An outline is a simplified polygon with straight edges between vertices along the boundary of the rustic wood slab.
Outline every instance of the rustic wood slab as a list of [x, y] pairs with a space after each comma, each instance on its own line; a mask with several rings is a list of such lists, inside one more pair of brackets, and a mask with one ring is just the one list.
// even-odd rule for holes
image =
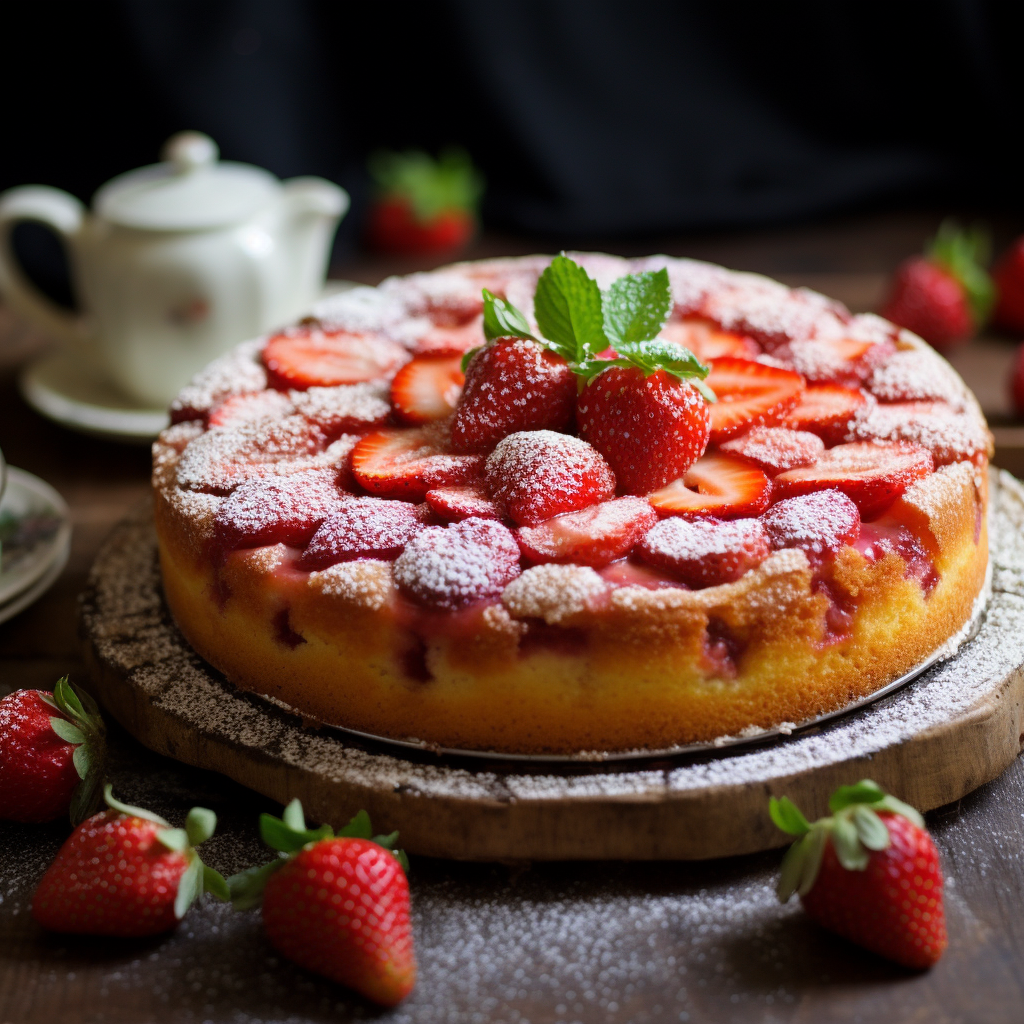
[[788, 793], [810, 816], [824, 813], [833, 788], [867, 776], [924, 811], [951, 802], [1002, 773], [1024, 745], [1024, 490], [1008, 473], [992, 473], [992, 532], [993, 590], [979, 630], [954, 657], [935, 666], [900, 691], [842, 717], [775, 742], [695, 757], [613, 764], [531, 765], [441, 757], [364, 742], [333, 730], [309, 728], [288, 711], [235, 689], [191, 650], [174, 625], [162, 598], [152, 522], [146, 506], [120, 523], [97, 556], [81, 606], [82, 633], [95, 691], [110, 713], [147, 747], [190, 764], [218, 771], [281, 803], [300, 796], [311, 820], [340, 824], [364, 807], [382, 830], [399, 829], [410, 852], [466, 860], [699, 859], [754, 852], [787, 842], [766, 817], [767, 795]]

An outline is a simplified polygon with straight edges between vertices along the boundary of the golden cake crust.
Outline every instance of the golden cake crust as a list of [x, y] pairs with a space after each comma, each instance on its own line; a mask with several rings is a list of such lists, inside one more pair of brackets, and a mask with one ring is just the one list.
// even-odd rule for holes
[[[243, 689], [277, 698], [312, 719], [378, 735], [457, 748], [536, 754], [669, 748], [799, 722], [840, 709], [900, 676], [938, 649], [968, 621], [987, 569], [986, 468], [990, 439], [976, 402], [953, 371], [921, 341], [904, 331], [863, 387], [876, 386], [884, 409], [886, 387], [908, 394], [906, 382], [920, 370], [920, 402], [941, 402], [956, 422], [946, 435], [931, 421], [902, 423], [891, 438], [930, 446], [939, 468], [912, 485], [873, 528], [899, 523], [913, 534], [930, 574], [928, 581], [895, 549], [870, 558], [861, 547], [846, 545], [825, 567], [814, 567], [800, 549], [778, 550], [734, 583], [693, 590], [616, 582], [586, 566], [544, 564], [525, 569], [495, 599], [452, 614], [415, 607], [400, 590], [386, 561], [358, 560], [307, 573], [295, 568], [295, 551], [282, 544], [233, 551], [219, 564], [211, 555], [215, 516], [225, 497], [198, 489], [181, 472], [186, 451], [207, 432], [201, 420], [185, 420], [164, 432], [153, 448], [155, 510], [166, 600], [182, 632], [198, 653]], [[896, 332], [876, 317], [841, 319], [827, 299], [795, 293], [757, 277], [665, 257], [678, 310], [715, 310], [722, 326], [775, 333], [792, 342], [830, 336], [828, 332]], [[377, 330], [388, 320], [395, 338], [411, 337], [419, 309], [498, 283], [521, 305], [546, 260], [493, 261], [387, 283], [343, 307], [338, 320], [363, 318]], [[599, 281], [652, 263], [595, 256], [585, 265]], [[177, 409], [201, 408], [202, 388], [214, 395], [228, 376], [212, 372], [184, 392]], [[342, 470], [351, 445], [336, 442], [312, 461]], [[841, 631], [833, 627], [836, 606], [846, 610]], [[871, 422], [850, 425], [863, 437]], [[294, 471], [286, 460], [274, 472]]]

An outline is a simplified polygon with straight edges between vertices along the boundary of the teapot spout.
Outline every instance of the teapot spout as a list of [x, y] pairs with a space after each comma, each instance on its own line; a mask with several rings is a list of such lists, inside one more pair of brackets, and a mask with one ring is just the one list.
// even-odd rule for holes
[[346, 191], [326, 179], [311, 176], [293, 178], [283, 183], [286, 200], [295, 214], [340, 220], [349, 208], [350, 200]]

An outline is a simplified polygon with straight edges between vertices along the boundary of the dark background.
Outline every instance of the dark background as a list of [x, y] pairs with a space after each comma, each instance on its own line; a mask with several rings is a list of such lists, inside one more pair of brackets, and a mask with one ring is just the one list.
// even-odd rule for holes
[[[352, 3], [311, 0], [125, 0], [119, 3], [5, 5], [0, 80], [7, 103], [0, 187], [40, 182], [65, 188], [84, 200], [116, 173], [154, 161], [165, 138], [184, 127], [207, 131], [219, 144], [224, 157], [259, 164], [282, 176], [320, 174], [345, 186], [355, 201], [335, 246], [336, 261], [350, 256], [357, 246], [368, 197], [365, 156], [376, 147], [465, 145], [489, 180], [482, 216], [487, 227], [534, 238], [550, 247], [572, 247], [681, 232], [797, 222], [826, 215], [924, 207], [980, 214], [1018, 212], [1024, 139], [1022, 135], [1021, 15], [1018, 4], [949, 0], [914, 3], [673, 3], [666, 0], [437, 0], [431, 3]], [[17, 245], [32, 269], [61, 291], [59, 249], [40, 229], [22, 228]]]

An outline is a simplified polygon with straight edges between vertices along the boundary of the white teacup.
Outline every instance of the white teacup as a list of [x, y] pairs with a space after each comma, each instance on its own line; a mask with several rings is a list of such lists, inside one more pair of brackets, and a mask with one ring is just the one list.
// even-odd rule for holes
[[[166, 405], [195, 372], [235, 343], [292, 320], [310, 307], [322, 290], [333, 233], [350, 200], [344, 190], [321, 178], [298, 178], [282, 183], [268, 172], [247, 164], [217, 161], [218, 148], [207, 136], [187, 131], [171, 138], [162, 152], [166, 162], [119, 175], [96, 192], [91, 213], [72, 195], [46, 186], [23, 186], [0, 195], [0, 293], [15, 310], [50, 334], [89, 353], [122, 391], [142, 403]], [[55, 230], [65, 242], [80, 312], [73, 314], [51, 302], [30, 284], [16, 261], [10, 243], [13, 226], [23, 220], [39, 221]]]

